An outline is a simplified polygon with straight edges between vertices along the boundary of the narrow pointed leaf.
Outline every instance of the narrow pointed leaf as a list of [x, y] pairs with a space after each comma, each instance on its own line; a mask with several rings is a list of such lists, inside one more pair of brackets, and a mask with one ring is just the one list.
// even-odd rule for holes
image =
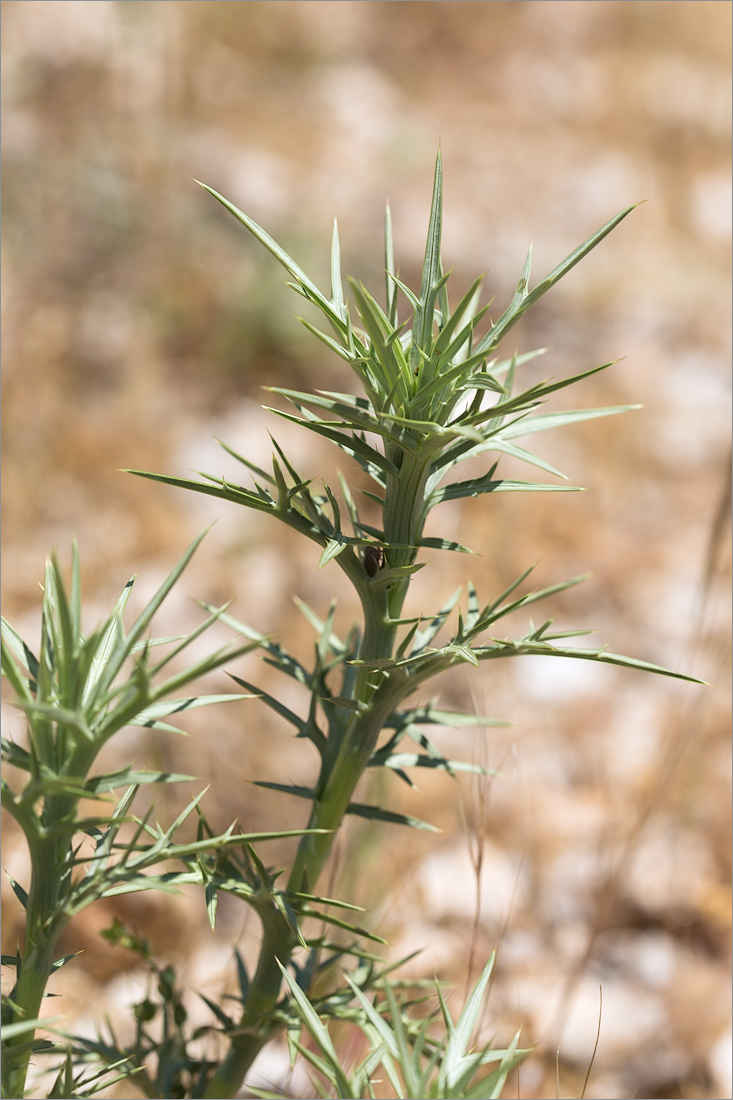
[[708, 686], [706, 681], [696, 677], [680, 673], [652, 663], [610, 652], [604, 649], [591, 650], [572, 647], [557, 647], [545, 642], [534, 643], [522, 640], [515, 643], [509, 643], [502, 640], [496, 640], [494, 645], [486, 647], [476, 646], [473, 651], [479, 660], [490, 659], [500, 656], [510, 656], [526, 654], [587, 660], [614, 665], [625, 668], [646, 671], [693, 683]]
[[504, 440], [591, 419], [628, 412], [642, 408], [639, 404], [578, 410], [570, 410], [562, 412], [536, 414], [515, 422], [500, 431], [499, 438]]
[[334, 218], [331, 254], [331, 302], [338, 316], [343, 320], [345, 316], [346, 309], [341, 276], [340, 247], [337, 222]]
[[530, 292], [518, 301], [515, 300], [481, 341], [477, 347], [476, 351], [489, 350], [497, 346], [506, 333], [533, 304], [568, 272], [629, 214], [635, 208], [636, 204], [623, 210], [574, 250], [559, 264]]
[[412, 816], [382, 809], [377, 806], [351, 802], [348, 806], [347, 813], [370, 820], [380, 821], [391, 824], [398, 824], [412, 828], [437, 832], [441, 830], [430, 824]]
[[24, 910], [27, 906], [28, 896], [27, 892], [12, 876], [8, 875], [8, 879], [12, 889]]
[[337, 309], [323, 294], [299, 266], [277, 242], [260, 226], [212, 188], [200, 182], [196, 181], [229, 211], [282, 265], [296, 281], [307, 297], [319, 307], [340, 334], [345, 332], [345, 322]]
[[492, 479], [488, 477], [483, 477], [450, 484], [434, 492], [432, 501], [432, 505], [451, 500], [474, 497], [486, 493], [513, 491], [552, 492], [574, 492], [583, 491], [582, 487], [574, 485], [560, 485], [545, 483], [526, 482], [510, 479]]
[[386, 205], [384, 229], [384, 252], [386, 292], [386, 310], [391, 326], [397, 326], [397, 314], [396, 291], [392, 277], [395, 273], [393, 239], [391, 211], [389, 201]]
[[[436, 159], [432, 201], [420, 291], [420, 308], [416, 311], [413, 330], [413, 348], [428, 350], [432, 336], [434, 300], [434, 289], [440, 277], [440, 261], [442, 226], [442, 162], [440, 151]], [[414, 369], [420, 365], [414, 352], [410, 365]]]

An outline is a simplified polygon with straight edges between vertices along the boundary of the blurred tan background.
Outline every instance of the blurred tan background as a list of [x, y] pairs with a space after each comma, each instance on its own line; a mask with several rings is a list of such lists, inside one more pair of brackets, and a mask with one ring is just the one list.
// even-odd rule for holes
[[[513, 331], [505, 351], [552, 348], [523, 374], [524, 383], [618, 359], [619, 363], [549, 407], [641, 402], [645, 409], [537, 438], [537, 451], [590, 492], [477, 500], [436, 514], [433, 531], [462, 539], [482, 556], [432, 561], [415, 588], [420, 610], [431, 611], [470, 576], [487, 600], [535, 562], [538, 585], [591, 571], [593, 578], [547, 605], [562, 625], [590, 625], [611, 649], [700, 675], [708, 689], [587, 664], [528, 660], [458, 676], [439, 685], [443, 703], [511, 720], [512, 728], [441, 738], [452, 753], [502, 769], [488, 789], [426, 779], [417, 794], [377, 784], [370, 794], [440, 826], [441, 834], [352, 828], [333, 889], [372, 908], [394, 958], [423, 947], [409, 973], [453, 980], [456, 1012], [466, 983], [497, 944], [500, 956], [486, 1026], [504, 1040], [518, 1027], [539, 1050], [505, 1092], [527, 1098], [555, 1095], [555, 1049], [559, 1048], [560, 1096], [579, 1096], [595, 1040], [601, 985], [604, 1018], [587, 1097], [730, 1097], [730, 484], [731, 5], [727, 2], [293, 2], [6, 0], [2, 5], [3, 613], [35, 644], [44, 560], [53, 546], [67, 563], [72, 537], [78, 538], [91, 629], [135, 571], [138, 607], [205, 524], [218, 520], [159, 623], [159, 633], [191, 629], [199, 617], [192, 599], [234, 600], [234, 614], [308, 657], [311, 639], [290, 598], [294, 592], [323, 614], [336, 593], [344, 631], [355, 611], [335, 566], [317, 572], [317, 551], [256, 516], [127, 476], [119, 468], [234, 473], [214, 437], [267, 464], [270, 428], [306, 476], [334, 478], [337, 459], [259, 408], [262, 384], [350, 389], [343, 364], [307, 336], [292, 316], [302, 310], [279, 267], [194, 181], [209, 183], [264, 225], [321, 285], [328, 286], [331, 219], [339, 219], [344, 267], [381, 296], [383, 202], [391, 200], [400, 275], [418, 284], [436, 149], [442, 147], [445, 176], [444, 253], [452, 299], [482, 270], [498, 313], [511, 297], [530, 240], [538, 279], [619, 209], [646, 200]], [[213, 824], [297, 828], [304, 807], [247, 785], [250, 778], [308, 780], [315, 760], [258, 702], [200, 716], [186, 742], [125, 733], [100, 764], [139, 760], [190, 771], [209, 783]], [[141, 988], [132, 960], [111, 956], [98, 934], [117, 911], [146, 934], [192, 985], [214, 993], [224, 983], [232, 939], [252, 958], [257, 928], [237, 906], [221, 905], [219, 938], [210, 935], [201, 901], [150, 899], [88, 911], [65, 946], [85, 952], [64, 974], [65, 1009], [91, 1020], [90, 1003], [116, 1014]], [[2, 865], [22, 882], [23, 848], [6, 828]], [[274, 692], [283, 690], [263, 666], [243, 660], [235, 670]], [[19, 927], [11, 896], [6, 907], [2, 949], [14, 951]], [[189, 796], [184, 790], [158, 799], [163, 821]], [[478, 886], [471, 855], [482, 836], [483, 865]], [[265, 1079], [283, 1079], [276, 1058], [259, 1067]], [[7, 710], [5, 728], [21, 736], [22, 724]], [[287, 705], [303, 704], [285, 684]]]

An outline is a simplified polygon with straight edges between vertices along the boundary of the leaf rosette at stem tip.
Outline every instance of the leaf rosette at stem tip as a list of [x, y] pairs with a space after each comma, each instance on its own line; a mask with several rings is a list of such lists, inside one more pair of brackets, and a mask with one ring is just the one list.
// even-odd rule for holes
[[[300, 317], [306, 328], [349, 364], [361, 383], [364, 396], [328, 391], [305, 392], [269, 387], [293, 405], [294, 412], [271, 408], [271, 412], [326, 439], [354, 459], [376, 486], [365, 494], [381, 507], [381, 525], [365, 524], [349, 491], [343, 493], [351, 534], [342, 531], [340, 508], [330, 488], [317, 495], [277, 446], [271, 474], [225, 444], [221, 445], [255, 477], [255, 490], [204, 473], [202, 481], [131, 472], [272, 513], [322, 546], [321, 565], [332, 558], [348, 573], [364, 603], [370, 600], [363, 566], [370, 542], [377, 540], [388, 572], [377, 579], [391, 619], [399, 617], [412, 567], [421, 546], [429, 545], [462, 551], [468, 548], [445, 540], [423, 538], [424, 526], [431, 509], [442, 501], [501, 491], [577, 491], [560, 471], [515, 442], [517, 437], [638, 406], [567, 411], [549, 416], [536, 411], [548, 395], [609, 367], [608, 363], [559, 381], [541, 381], [515, 393], [516, 370], [542, 353], [545, 348], [500, 360], [493, 354], [509, 330], [532, 305], [619, 224], [634, 207], [619, 212], [530, 290], [531, 248], [513, 299], [496, 321], [485, 321], [491, 303], [478, 308], [483, 277], [476, 278], [454, 309], [450, 307], [441, 257], [443, 183], [441, 157], [438, 153], [419, 295], [396, 276], [389, 206], [385, 218], [385, 303], [383, 308], [362, 283], [348, 279], [358, 323], [353, 320], [342, 281], [338, 229], [333, 223], [330, 295], [324, 292], [265, 230], [212, 188], [202, 184], [282, 265], [290, 276], [289, 286], [319, 310], [327, 325], [325, 330]], [[559, 479], [548, 484], [495, 477], [495, 463], [486, 475], [440, 486], [454, 466], [485, 453], [508, 454]], [[412, 316], [400, 321], [400, 304], [406, 302]]]

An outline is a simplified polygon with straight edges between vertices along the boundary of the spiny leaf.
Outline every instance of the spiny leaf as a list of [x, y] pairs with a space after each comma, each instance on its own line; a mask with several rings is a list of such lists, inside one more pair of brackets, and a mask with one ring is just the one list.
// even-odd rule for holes
[[689, 682], [707, 686], [707, 682], [699, 678], [676, 672], [665, 667], [641, 660], [610, 652], [602, 648], [593, 650], [572, 647], [558, 647], [545, 642], [532, 642], [525, 640], [510, 642], [496, 639], [492, 645], [483, 647], [477, 646], [472, 650], [479, 660], [490, 659], [497, 657], [524, 654], [587, 660], [614, 665], [625, 668], [641, 670]]
[[606, 407], [550, 413], [545, 413], [529, 416], [502, 429], [497, 435], [504, 440], [578, 422], [636, 410], [643, 407], [638, 404], [620, 406]]
[[[399, 824], [414, 828], [436, 831], [435, 827], [411, 816], [382, 809], [381, 807], [353, 802], [349, 802], [346, 812], [352, 815], [393, 824]], [[315, 789], [292, 784], [283, 784], [266, 781], [254, 781], [254, 785], [286, 793], [313, 801], [317, 800], [317, 793]]]
[[431, 505], [433, 506], [444, 501], [473, 497], [487, 493], [513, 491], [551, 492], [572, 492], [583, 491], [580, 486], [559, 485], [546, 483], [527, 482], [510, 479], [495, 479], [485, 476], [464, 481], [452, 483], [437, 490], [433, 494]]
[[20, 902], [21, 906], [25, 909], [27, 908], [28, 896], [27, 892], [13, 877], [8, 874], [8, 879], [14, 893]]
[[533, 304], [568, 272], [625, 218], [638, 204], [624, 209], [574, 250], [559, 264], [530, 292], [515, 298], [508, 308], [477, 346], [477, 351], [489, 351], [497, 346], [506, 333]]
[[304, 292], [306, 297], [317, 305], [327, 317], [339, 334], [345, 333], [346, 329], [345, 321], [338, 308], [329, 301], [299, 266], [277, 242], [260, 226], [212, 188], [198, 181], [194, 181], [198, 183], [225, 207], [281, 263]]
[[436, 284], [440, 279], [442, 222], [442, 159], [439, 151], [436, 159], [432, 200], [420, 292], [420, 307], [415, 314], [410, 365], [413, 370], [418, 368], [420, 364], [417, 355], [417, 349], [428, 349], [431, 341]]

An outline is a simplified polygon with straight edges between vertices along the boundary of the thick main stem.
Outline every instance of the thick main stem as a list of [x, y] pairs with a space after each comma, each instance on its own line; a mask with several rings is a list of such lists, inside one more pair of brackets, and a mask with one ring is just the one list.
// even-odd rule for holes
[[[28, 935], [21, 973], [14, 990], [13, 999], [17, 1008], [9, 1023], [21, 1023], [25, 1020], [33, 1020], [38, 1018], [53, 960], [55, 942], [47, 942], [29, 943]], [[34, 1034], [26, 1033], [4, 1040], [2, 1096], [15, 1099], [24, 1096]]]

